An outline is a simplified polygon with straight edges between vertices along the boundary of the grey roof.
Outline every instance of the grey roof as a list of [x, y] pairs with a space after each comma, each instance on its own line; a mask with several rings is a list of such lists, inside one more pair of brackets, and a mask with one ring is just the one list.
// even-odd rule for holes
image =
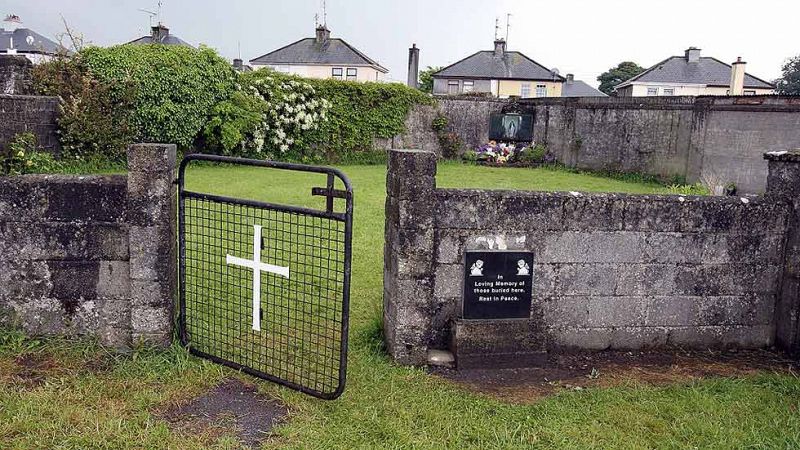
[[384, 73], [388, 73], [388, 70], [340, 38], [330, 38], [319, 44], [315, 38], [305, 38], [261, 56], [250, 60], [250, 64], [312, 64], [329, 65], [333, 64], [344, 65], [371, 66]]
[[562, 84], [562, 97], [607, 97], [607, 95], [584, 82], [579, 80], [572, 81], [567, 81]]
[[[186, 46], [194, 48], [192, 45], [184, 41], [175, 35], [169, 34], [156, 43], [167, 45], [175, 45]], [[137, 45], [154, 44], [153, 36], [148, 35], [134, 40], [127, 43], [128, 44]]]
[[[623, 88], [634, 82], [643, 82], [701, 84], [709, 86], [729, 86], [731, 75], [731, 66], [713, 57], [700, 57], [698, 62], [688, 62], [684, 56], [673, 56], [651, 67], [644, 72], [618, 85], [616, 89]], [[769, 89], [776, 87], [772, 84], [749, 74], [745, 74], [744, 88], [762, 88]]]
[[[27, 28], [19, 28], [13, 31], [0, 28], [0, 53], [6, 53], [7, 49], [12, 48], [21, 53], [55, 54], [59, 51], [64, 49], [60, 45], [45, 37]], [[13, 37], [13, 47], [11, 46], [12, 42]]]
[[[479, 51], [433, 74], [433, 77], [460, 77], [494, 79], [512, 79], [552, 81], [555, 77], [550, 70], [519, 52], [513, 51], [507, 51], [501, 56], [496, 56], [494, 51]], [[556, 75], [555, 78], [560, 81], [564, 81], [563, 77]]]

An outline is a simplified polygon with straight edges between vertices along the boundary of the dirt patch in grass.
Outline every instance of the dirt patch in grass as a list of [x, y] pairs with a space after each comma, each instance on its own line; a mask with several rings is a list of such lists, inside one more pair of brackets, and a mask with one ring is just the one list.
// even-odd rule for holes
[[764, 350], [734, 351], [675, 351], [667, 352], [645, 351], [607, 351], [594, 353], [561, 354], [551, 355], [544, 366], [535, 368], [491, 370], [464, 370], [432, 369], [434, 373], [473, 391], [515, 403], [530, 403], [564, 390], [579, 390], [596, 387], [610, 387], [630, 383], [642, 383], [650, 385], [665, 385], [712, 377], [737, 377], [766, 372], [777, 372], [786, 373], [798, 370], [798, 362], [786, 358], [780, 353]]
[[0, 361], [0, 383], [10, 385], [22, 390], [34, 389], [42, 385], [50, 378], [56, 378], [71, 375], [90, 373], [96, 374], [108, 371], [113, 365], [113, 360], [99, 356], [88, 359], [76, 358], [67, 358], [47, 352], [28, 352]]
[[232, 434], [245, 446], [254, 447], [270, 436], [271, 428], [285, 420], [289, 410], [283, 403], [260, 394], [255, 386], [244, 383], [237, 379], [227, 379], [210, 390], [186, 403], [170, 408], [159, 415], [163, 418], [175, 429], [180, 432], [195, 434], [202, 434], [209, 438], [213, 439]]

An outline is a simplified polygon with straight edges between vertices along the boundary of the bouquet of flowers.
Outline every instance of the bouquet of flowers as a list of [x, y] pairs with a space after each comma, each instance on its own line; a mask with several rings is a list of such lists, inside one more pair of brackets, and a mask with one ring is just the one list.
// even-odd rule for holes
[[478, 161], [484, 161], [499, 164], [504, 164], [510, 162], [515, 162], [524, 150], [533, 146], [533, 144], [515, 143], [499, 143], [495, 141], [491, 141], [479, 147], [475, 152], [475, 159]]

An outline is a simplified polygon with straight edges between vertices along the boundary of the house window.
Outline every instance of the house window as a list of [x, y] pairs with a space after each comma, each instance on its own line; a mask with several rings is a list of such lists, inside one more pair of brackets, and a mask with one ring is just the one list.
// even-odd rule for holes
[[343, 69], [341, 68], [332, 68], [332, 78], [341, 80], [342, 78], [343, 73]]
[[474, 86], [474, 82], [472, 81], [463, 81], [462, 92], [466, 93], [474, 91], [473, 90]]
[[529, 98], [531, 95], [531, 88], [530, 83], [522, 83], [521, 85], [520, 92], [520, 96], [523, 98]]
[[346, 75], [347, 82], [348, 81], [356, 81], [357, 77], [357, 69], [355, 68], [347, 68]]
[[456, 80], [451, 80], [449, 81], [448, 82], [448, 88], [447, 93], [450, 94], [458, 94], [459, 92], [459, 82]]
[[647, 96], [657, 96], [658, 94], [658, 88], [656, 87], [650, 87], [648, 88], [647, 89]]
[[673, 96], [674, 94], [674, 88], [664, 88], [663, 91], [662, 95], [665, 96]]
[[743, 95], [756, 95], [756, 91], [754, 90], [744, 90], [743, 93]]
[[544, 85], [538, 84], [540, 85], [536, 85], [536, 97], [546, 97], [547, 95], [547, 89], [546, 85]]

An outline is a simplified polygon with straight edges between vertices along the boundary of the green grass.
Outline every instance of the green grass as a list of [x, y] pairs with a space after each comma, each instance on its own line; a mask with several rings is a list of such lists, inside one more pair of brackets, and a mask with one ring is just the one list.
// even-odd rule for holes
[[[350, 351], [347, 389], [341, 399], [327, 403], [260, 381], [258, 389], [291, 405], [291, 421], [276, 429], [276, 437], [265, 444], [267, 448], [739, 448], [800, 448], [800, 380], [791, 375], [765, 374], [751, 377], [694, 381], [664, 387], [630, 384], [614, 388], [564, 392], [530, 405], [514, 405], [471, 393], [419, 369], [394, 366], [383, 352], [380, 335], [385, 169], [374, 166], [343, 167], [354, 183], [355, 205]], [[25, 339], [13, 332], [0, 333], [0, 448], [227, 448], [235, 443], [230, 437], [172, 431], [153, 413], [202, 391], [233, 372], [189, 356], [178, 346], [163, 352], [141, 349], [129, 355], [109, 355], [91, 342]], [[666, 193], [669, 188], [654, 182], [635, 183], [561, 170], [486, 168], [449, 163], [440, 165], [437, 180], [440, 187], [477, 187], [651, 193]], [[257, 169], [234, 169], [205, 166], [191, 170], [187, 186], [222, 194], [305, 205], [319, 205], [320, 199], [308, 200], [313, 178]], [[4, 378], [20, 355], [40, 355], [48, 361], [45, 382], [21, 389]]]

